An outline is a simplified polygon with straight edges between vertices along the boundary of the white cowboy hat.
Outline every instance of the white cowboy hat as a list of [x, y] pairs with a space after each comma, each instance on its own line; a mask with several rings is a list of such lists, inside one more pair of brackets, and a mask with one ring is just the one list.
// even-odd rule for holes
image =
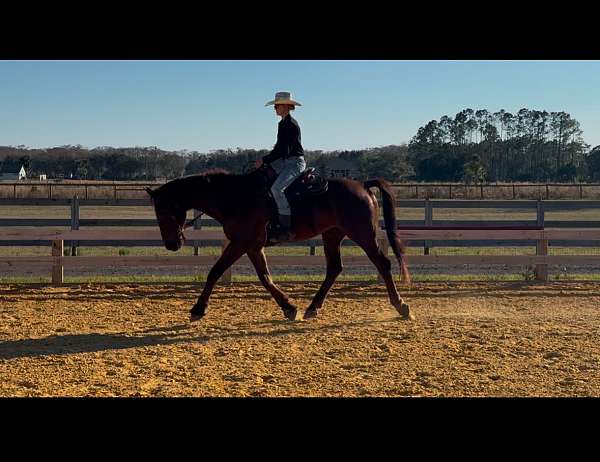
[[278, 104], [287, 104], [301, 106], [301, 103], [298, 102], [293, 100], [290, 92], [286, 92], [282, 91], [281, 92], [277, 92], [275, 95], [275, 99], [266, 103], [265, 106], [273, 105]]

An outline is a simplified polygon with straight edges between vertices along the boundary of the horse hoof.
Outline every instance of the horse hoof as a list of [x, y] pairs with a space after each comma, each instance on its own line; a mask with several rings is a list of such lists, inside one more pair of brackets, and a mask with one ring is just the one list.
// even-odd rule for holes
[[191, 313], [190, 318], [190, 322], [193, 322], [201, 320], [204, 316], [204, 314], [201, 314]]
[[402, 303], [400, 308], [398, 311], [404, 321], [405, 320], [414, 321], [415, 319], [414, 315], [411, 314], [410, 309], [408, 304], [404, 303]]
[[291, 321], [295, 321], [296, 319], [297, 313], [297, 309], [293, 308], [295, 309], [292, 309], [284, 310], [284, 315], [286, 318], [287, 319]]
[[303, 319], [305, 320], [317, 317], [317, 310], [313, 309], [314, 310], [308, 310], [304, 312]]

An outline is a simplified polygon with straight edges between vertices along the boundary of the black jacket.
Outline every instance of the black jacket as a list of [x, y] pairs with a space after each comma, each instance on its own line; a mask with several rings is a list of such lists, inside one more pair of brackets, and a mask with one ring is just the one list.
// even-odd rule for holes
[[302, 156], [304, 153], [301, 143], [301, 137], [300, 128], [296, 120], [289, 114], [279, 122], [278, 127], [277, 141], [271, 153], [262, 158], [263, 162], [267, 163], [271, 163], [277, 159], [295, 156]]

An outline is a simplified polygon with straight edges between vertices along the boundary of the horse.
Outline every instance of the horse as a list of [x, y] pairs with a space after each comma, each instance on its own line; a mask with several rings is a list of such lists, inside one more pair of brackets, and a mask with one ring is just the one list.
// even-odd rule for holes
[[[275, 174], [267, 165], [247, 173], [235, 174], [222, 169], [216, 169], [171, 180], [154, 190], [146, 188], [154, 208], [165, 248], [176, 252], [184, 244], [187, 210], [195, 209], [213, 218], [220, 223], [229, 242], [219, 258], [209, 272], [202, 293], [190, 311], [190, 322], [198, 321], [205, 316], [209, 298], [215, 285], [224, 272], [245, 254], [249, 257], [261, 282], [280, 307], [288, 320], [296, 320], [299, 310], [274, 283], [270, 274], [264, 250], [266, 246], [273, 245], [268, 241], [269, 224], [272, 219], [273, 202], [269, 195], [269, 182], [266, 178]], [[379, 208], [377, 200], [370, 188], [377, 187], [381, 193], [386, 234], [392, 249], [400, 265], [402, 281], [411, 283], [405, 256], [405, 247], [397, 232], [394, 204], [390, 184], [382, 178], [361, 181], [345, 178], [328, 178], [326, 192], [309, 198], [291, 200], [293, 241], [303, 241], [321, 234], [326, 258], [326, 277], [302, 317], [306, 320], [317, 316], [331, 287], [343, 269], [340, 248], [342, 240], [348, 237], [361, 247], [374, 265], [385, 282], [390, 303], [404, 320], [415, 320], [407, 303], [399, 296], [391, 271], [391, 262], [380, 249], [376, 237], [379, 220]]]

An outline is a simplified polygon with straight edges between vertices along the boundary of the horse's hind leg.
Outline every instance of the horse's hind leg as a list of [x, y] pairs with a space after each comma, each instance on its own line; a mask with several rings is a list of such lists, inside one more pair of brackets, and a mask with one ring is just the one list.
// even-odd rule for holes
[[270, 274], [263, 248], [249, 250], [247, 254], [254, 266], [258, 276], [263, 285], [271, 294], [275, 300], [282, 309], [286, 318], [290, 320], [295, 320], [297, 312], [297, 308], [289, 302], [287, 295], [280, 290], [274, 283]]
[[340, 245], [346, 234], [337, 229], [332, 229], [322, 234], [327, 265], [326, 270], [327, 272], [326, 277], [307, 310], [305, 312], [303, 318], [306, 319], [312, 318], [317, 316], [317, 310], [320, 309], [329, 291], [336, 279], [343, 269], [340, 250]]
[[415, 318], [410, 312], [408, 304], [404, 303], [402, 299], [399, 295], [394, 281], [392, 276], [390, 260], [385, 256], [379, 247], [374, 234], [368, 238], [359, 238], [350, 236], [365, 252], [369, 258], [373, 263], [382, 277], [386, 285], [390, 302], [402, 317], [404, 320], [414, 320]]

